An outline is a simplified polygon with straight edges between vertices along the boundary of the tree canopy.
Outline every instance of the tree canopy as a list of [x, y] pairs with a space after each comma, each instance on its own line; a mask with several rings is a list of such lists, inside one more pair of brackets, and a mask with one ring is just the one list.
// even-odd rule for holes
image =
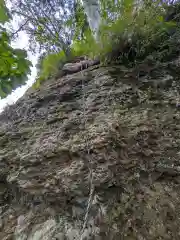
[[0, 3], [0, 57], [0, 97], [3, 98], [5, 97], [12, 92], [12, 90], [16, 89], [17, 87], [22, 85], [26, 83], [27, 78], [27, 74], [30, 73], [30, 69], [31, 63], [27, 58], [27, 54], [25, 50], [19, 49], [14, 49], [11, 45], [11, 37], [6, 28], [5, 29], [5, 24], [10, 18], [11, 17], [5, 5], [4, 1], [1, 0]]
[[[68, 48], [71, 43], [72, 37], [74, 30], [75, 24], [72, 20], [75, 13], [76, 1], [72, 0], [50, 0], [52, 1], [44, 0], [46, 1], [38, 0], [12, 0], [10, 11], [15, 17], [19, 17], [19, 22], [20, 30], [24, 30], [29, 37], [29, 43], [30, 50], [35, 51], [43, 49], [56, 52], [62, 49], [63, 51], [68, 52]], [[71, 27], [67, 26], [70, 21], [71, 23]]]

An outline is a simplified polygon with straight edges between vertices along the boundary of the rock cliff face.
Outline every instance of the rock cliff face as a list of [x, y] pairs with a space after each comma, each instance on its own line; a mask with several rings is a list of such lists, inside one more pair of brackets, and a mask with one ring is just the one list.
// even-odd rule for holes
[[129, 240], [180, 239], [180, 109], [179, 60], [175, 59], [160, 66], [154, 66], [147, 72], [147, 66], [143, 65], [136, 69], [128, 69], [123, 66], [113, 66], [109, 67], [93, 66], [80, 72], [45, 82], [38, 90], [29, 90], [15, 105], [8, 108], [0, 115], [0, 240], [48, 240], [57, 239], [62, 240], [83, 239], [110, 240]]

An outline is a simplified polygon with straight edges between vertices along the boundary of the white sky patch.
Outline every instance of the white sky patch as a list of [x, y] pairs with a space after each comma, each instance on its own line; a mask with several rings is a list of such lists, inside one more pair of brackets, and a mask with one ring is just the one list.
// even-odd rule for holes
[[[9, 95], [4, 99], [0, 100], [0, 113], [4, 108], [5, 106], [15, 103], [19, 98], [23, 96], [26, 91], [33, 83], [36, 77], [36, 69], [35, 64], [36, 66], [38, 56], [36, 55], [32, 55], [32, 53], [28, 52], [28, 59], [32, 62], [33, 66], [31, 69], [31, 75], [29, 76], [27, 82], [25, 83], [27, 84], [20, 87], [15, 90]], [[27, 50], [28, 43], [28, 39], [27, 35], [23, 32], [22, 31], [19, 35], [18, 39], [15, 41], [11, 43], [12, 47], [17, 48], [25, 49]], [[16, 26], [17, 24], [15, 23], [14, 25]], [[18, 26], [17, 27], [18, 29]]]

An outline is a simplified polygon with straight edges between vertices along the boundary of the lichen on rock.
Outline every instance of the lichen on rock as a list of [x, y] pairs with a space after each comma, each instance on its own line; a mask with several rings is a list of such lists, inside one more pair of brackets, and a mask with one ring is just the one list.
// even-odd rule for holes
[[[147, 73], [137, 79], [133, 69], [129, 69], [123, 66], [92, 66], [82, 71], [46, 82], [37, 90], [30, 90], [14, 105], [7, 108], [0, 116], [0, 226], [0, 239], [5, 240], [11, 239], [22, 240], [81, 239], [94, 239], [98, 240], [113, 239], [146, 239], [150, 240], [159, 239], [180, 239], [180, 233], [180, 193], [179, 189], [180, 179], [180, 135], [179, 80], [177, 58], [159, 68], [158, 75]], [[86, 227], [82, 234], [82, 227], [84, 223], [92, 185], [94, 189], [88, 212]]]

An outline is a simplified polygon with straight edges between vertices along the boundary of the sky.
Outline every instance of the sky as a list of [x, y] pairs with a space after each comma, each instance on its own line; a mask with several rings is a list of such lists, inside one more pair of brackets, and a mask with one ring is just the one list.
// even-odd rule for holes
[[[28, 78], [26, 85], [22, 86], [23, 87], [18, 88], [9, 95], [8, 96], [7, 98], [0, 100], [0, 111], [1, 113], [5, 106], [15, 103], [19, 98], [23, 96], [23, 95], [26, 91], [33, 83], [35, 79], [36, 75], [36, 68], [35, 66], [37, 62], [37, 55], [32, 55], [32, 53], [28, 52], [28, 57], [31, 62], [32, 62], [33, 66], [31, 69], [31, 74]], [[12, 47], [17, 48], [25, 49], [27, 50], [28, 43], [28, 39], [27, 35], [23, 32], [20, 32], [18, 38], [13, 42], [11, 43]], [[13, 27], [16, 29], [18, 29], [18, 24], [16, 20], [16, 18], [13, 22]]]

